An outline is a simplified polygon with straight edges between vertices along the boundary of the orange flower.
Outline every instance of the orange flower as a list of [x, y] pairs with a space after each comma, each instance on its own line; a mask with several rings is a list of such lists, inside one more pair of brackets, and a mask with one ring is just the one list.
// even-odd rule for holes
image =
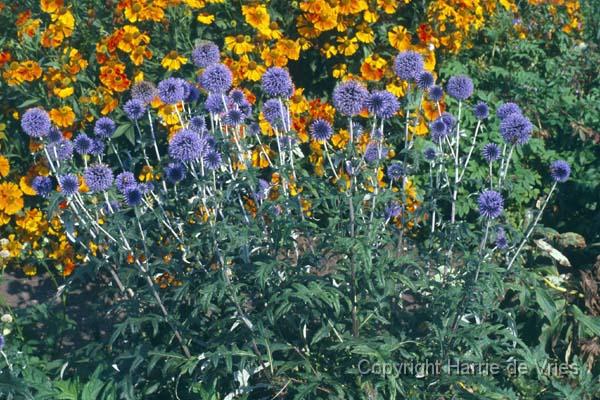
[[59, 127], [65, 128], [70, 126], [74, 123], [75, 119], [75, 114], [70, 106], [64, 106], [58, 109], [54, 108], [50, 110], [49, 114], [52, 121]]
[[0, 211], [3, 211], [6, 215], [11, 215], [15, 214], [22, 209], [24, 205], [23, 198], [23, 194], [17, 185], [11, 182], [5, 182], [0, 185]]
[[9, 174], [10, 170], [10, 164], [7, 158], [1, 155], [0, 156], [0, 174], [2, 177], [6, 177]]
[[110, 89], [118, 92], [122, 92], [128, 89], [130, 85], [130, 81], [125, 73], [125, 65], [119, 63], [115, 63], [111, 65], [102, 66], [100, 69], [100, 80], [106, 87]]

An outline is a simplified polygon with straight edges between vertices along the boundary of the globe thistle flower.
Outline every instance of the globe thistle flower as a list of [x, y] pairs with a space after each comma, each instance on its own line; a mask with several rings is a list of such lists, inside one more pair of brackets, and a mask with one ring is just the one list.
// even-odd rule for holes
[[150, 82], [145, 81], [141, 81], [134, 84], [131, 90], [131, 97], [144, 103], [147, 104], [151, 103], [159, 94], [158, 90], [154, 84]]
[[79, 180], [77, 176], [73, 174], [65, 174], [58, 178], [59, 185], [62, 192], [65, 196], [71, 196], [79, 191]]
[[47, 176], [36, 176], [32, 182], [32, 187], [39, 196], [46, 197], [53, 191], [54, 187], [53, 183], [51, 178]]
[[48, 153], [53, 160], [57, 160], [62, 161], [72, 158], [73, 152], [73, 145], [71, 141], [64, 138], [56, 142], [50, 143], [47, 147]]
[[367, 163], [372, 163], [386, 156], [387, 154], [387, 149], [380, 148], [379, 144], [376, 142], [370, 142], [367, 146], [365, 150], [364, 158]]
[[184, 100], [185, 102], [190, 103], [196, 102], [200, 97], [200, 92], [198, 88], [194, 85], [191, 84], [187, 82], [185, 82], [185, 88], [186, 88]]
[[393, 201], [386, 207], [385, 212], [386, 219], [390, 219], [398, 217], [401, 213], [402, 211], [402, 207], [398, 202], [394, 201]]
[[111, 186], [114, 180], [113, 173], [107, 165], [103, 164], [94, 164], [86, 169], [84, 172], [84, 179], [86, 184], [89, 188], [92, 193], [101, 192], [108, 190]]
[[92, 145], [92, 140], [84, 133], [80, 133], [73, 141], [74, 148], [77, 153], [81, 155], [85, 155], [88, 154], [90, 149]]
[[159, 82], [158, 87], [158, 95], [161, 101], [167, 104], [175, 104], [181, 102], [185, 97], [185, 87], [182, 83], [181, 79], [171, 77]]
[[401, 79], [408, 81], [415, 81], [423, 70], [424, 66], [424, 62], [422, 56], [418, 53], [414, 51], [404, 51], [397, 55], [394, 61], [394, 70], [397, 76]]
[[201, 156], [203, 148], [203, 142], [197, 133], [189, 129], [183, 129], [176, 133], [170, 141], [168, 148], [169, 156], [177, 161], [188, 162], [196, 160]]
[[418, 76], [416, 80], [417, 86], [420, 89], [425, 90], [429, 89], [434, 85], [435, 81], [433, 74], [427, 71], [422, 71]]
[[94, 126], [94, 134], [98, 137], [104, 139], [111, 138], [114, 133], [116, 129], [116, 125], [114, 121], [107, 117], [100, 117], [96, 122]]
[[472, 80], [468, 76], [464, 75], [458, 75], [450, 78], [446, 86], [447, 93], [452, 97], [460, 101], [463, 101], [467, 99], [473, 94], [474, 86]]
[[516, 144], [520, 145], [524, 144], [529, 140], [531, 132], [533, 131], [533, 126], [528, 118], [519, 113], [513, 113], [504, 118], [501, 122], [499, 130], [504, 140], [509, 144], [515, 145]]
[[501, 249], [505, 249], [508, 248], [508, 240], [506, 236], [505, 230], [501, 227], [499, 227], [496, 232], [496, 238], [495, 243], [497, 248]]
[[333, 130], [330, 123], [328, 121], [321, 119], [315, 119], [311, 124], [309, 130], [311, 135], [314, 140], [319, 141], [325, 141], [329, 140], [333, 133]]
[[202, 134], [206, 129], [206, 125], [205, 118], [202, 116], [196, 116], [192, 118], [191, 118], [189, 122], [189, 128], [195, 132], [199, 134]]
[[213, 93], [209, 93], [205, 101], [204, 106], [207, 111], [212, 114], [217, 114], [221, 113], [225, 111], [225, 109], [222, 98], [219, 94]]
[[488, 143], [483, 147], [482, 152], [482, 157], [487, 161], [485, 162], [491, 163], [499, 159], [501, 155], [501, 151], [499, 146], [497, 144], [493, 143]]
[[493, 190], [486, 190], [481, 193], [478, 198], [478, 202], [479, 212], [482, 217], [489, 219], [494, 219], [498, 217], [502, 214], [503, 210], [503, 206], [504, 202], [501, 194]]
[[449, 133], [448, 127], [444, 121], [442, 117], [440, 117], [430, 123], [429, 126], [431, 138], [435, 143], [440, 143]]
[[175, 162], [173, 163], [169, 163], [165, 168], [165, 174], [166, 180], [170, 183], [175, 184], [181, 181], [185, 178], [186, 173], [186, 169], [185, 165], [179, 162]]
[[457, 123], [456, 119], [453, 115], [448, 112], [443, 112], [440, 118], [443, 120], [446, 125], [448, 129], [449, 133], [453, 130]]
[[96, 156], [100, 156], [104, 154], [105, 149], [105, 145], [101, 140], [97, 139], [92, 139], [91, 141], [91, 145], [88, 151], [90, 155]]
[[207, 152], [207, 153], [204, 157], [204, 163], [207, 167], [207, 168], [211, 170], [215, 170], [219, 168], [222, 162], [221, 154], [217, 151], [215, 150], [211, 150]]
[[435, 161], [436, 157], [437, 157], [437, 153], [434, 147], [428, 147], [423, 151], [423, 155], [426, 161], [431, 162]]
[[50, 130], [51, 126], [51, 121], [49, 116], [47, 112], [40, 108], [29, 108], [23, 115], [21, 119], [21, 126], [23, 130], [28, 136], [38, 138], [47, 136]]
[[233, 126], [237, 126], [243, 123], [246, 117], [240, 110], [236, 109], [230, 109], [225, 116], [224, 120], [225, 124]]
[[126, 188], [123, 194], [125, 198], [125, 201], [129, 206], [134, 207], [141, 204], [144, 194], [142, 188], [137, 184], [135, 185], [131, 185]]
[[52, 126], [49, 131], [47, 138], [48, 142], [50, 143], [54, 143], [60, 141], [63, 137], [62, 133], [57, 127], [53, 126]]
[[205, 68], [211, 65], [216, 64], [220, 62], [220, 52], [218, 46], [212, 42], [206, 42], [196, 47], [192, 52], [192, 60], [195, 66], [199, 68]]
[[246, 103], [247, 101], [246, 97], [243, 91], [239, 89], [234, 89], [232, 90], [231, 90], [228, 97], [231, 102], [237, 105], [240, 105]]
[[127, 187], [137, 184], [136, 179], [133, 173], [128, 171], [126, 171], [117, 175], [115, 179], [115, 184], [116, 186], [118, 191], [122, 194], [124, 194]]
[[431, 87], [428, 92], [428, 96], [431, 101], [437, 102], [441, 100], [443, 96], [443, 91], [442, 87], [436, 85]]
[[473, 108], [473, 112], [475, 116], [478, 120], [483, 120], [489, 117], [489, 109], [488, 105], [484, 102], [479, 101]]
[[353, 80], [348, 80], [337, 85], [333, 92], [333, 99], [334, 107], [343, 115], [351, 117], [360, 113], [364, 106], [369, 94], [366, 88], [361, 84]]
[[292, 95], [294, 90], [292, 81], [288, 71], [286, 69], [278, 67], [269, 67], [261, 77], [262, 88], [266, 94], [272, 97], [279, 97], [288, 98]]
[[522, 112], [520, 108], [517, 104], [510, 102], [506, 102], [508, 103], [504, 103], [499, 106], [496, 112], [497, 117], [501, 120], [503, 120], [507, 117], [512, 114], [522, 114]]
[[262, 112], [264, 117], [270, 124], [274, 128], [281, 128], [282, 124], [282, 119], [280, 103], [277, 99], [269, 99], [263, 104], [262, 108]]
[[552, 178], [555, 182], [559, 182], [561, 183], [567, 181], [570, 175], [571, 171], [570, 165], [566, 161], [562, 160], [555, 160], [550, 166], [550, 171]]
[[373, 91], [369, 96], [366, 102], [366, 106], [369, 112], [374, 115], [380, 118], [384, 119], [388, 119], [394, 116], [398, 111], [399, 107], [399, 103], [397, 99], [393, 94], [386, 90], [381, 90], [379, 91]]
[[200, 77], [200, 82], [203, 88], [212, 93], [222, 93], [228, 91], [232, 84], [232, 74], [229, 68], [223, 64], [212, 64], [206, 68]]
[[258, 187], [257, 189], [253, 194], [254, 199], [257, 201], [261, 201], [265, 200], [268, 196], [270, 189], [270, 183], [267, 181], [263, 179], [259, 179], [258, 183]]
[[399, 163], [395, 163], [390, 165], [387, 169], [387, 175], [390, 180], [398, 180], [404, 176], [405, 175], [405, 171], [403, 165]]
[[131, 99], [127, 101], [123, 107], [123, 109], [128, 118], [133, 121], [136, 121], [143, 117], [146, 111], [146, 105], [142, 101], [135, 99]]

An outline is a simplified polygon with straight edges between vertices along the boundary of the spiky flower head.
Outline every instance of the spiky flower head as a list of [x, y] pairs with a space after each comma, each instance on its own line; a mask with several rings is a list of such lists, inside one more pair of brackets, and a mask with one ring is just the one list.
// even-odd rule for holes
[[479, 212], [482, 217], [489, 219], [494, 219], [498, 217], [502, 214], [504, 202], [502, 195], [496, 191], [492, 190], [486, 190], [481, 193], [478, 198], [478, 202]]
[[62, 161], [67, 160], [71, 158], [73, 154], [73, 144], [70, 140], [63, 138], [56, 142], [51, 143], [47, 146], [48, 154], [52, 160], [57, 160]]
[[196, 160], [201, 156], [204, 144], [197, 133], [189, 129], [182, 129], [172, 137], [169, 143], [168, 149], [169, 155], [172, 159], [183, 162], [188, 162]]
[[519, 113], [513, 113], [504, 118], [501, 122], [499, 130], [505, 142], [514, 145], [520, 145], [524, 144], [528, 141], [533, 130], [533, 126], [528, 118]]
[[279, 67], [269, 67], [262, 76], [261, 81], [264, 92], [271, 97], [278, 97], [289, 98], [293, 93], [293, 84], [289, 73], [286, 69]]
[[49, 116], [47, 112], [40, 108], [29, 108], [23, 115], [21, 119], [21, 126], [24, 131], [28, 136], [38, 138], [47, 136], [50, 130], [51, 126], [51, 121]]
[[180, 182], [185, 178], [186, 172], [186, 168], [184, 164], [179, 162], [174, 162], [168, 164], [165, 168], [165, 176], [167, 181], [174, 184]]
[[550, 166], [550, 172], [552, 177], [555, 182], [559, 182], [561, 183], [567, 181], [571, 173], [571, 169], [569, 163], [563, 160], [555, 160]]
[[213, 170], [215, 170], [219, 168], [222, 162], [222, 158], [220, 153], [215, 150], [211, 150], [207, 152], [207, 153], [204, 157], [204, 162], [208, 169]]
[[58, 178], [59, 185], [62, 192], [65, 196], [71, 196], [79, 191], [79, 181], [78, 177], [74, 174], [65, 174]]
[[150, 82], [146, 81], [141, 81], [134, 84], [131, 90], [131, 98], [139, 100], [146, 104], [148, 104], [154, 100], [159, 94], [158, 90], [154, 84]]
[[437, 153], [434, 147], [427, 147], [423, 152], [424, 157], [426, 161], [432, 162], [435, 161], [436, 157], [437, 157]]
[[84, 179], [86, 184], [89, 188], [92, 193], [101, 192], [108, 190], [111, 186], [114, 180], [113, 173], [107, 165], [98, 163], [91, 166], [87, 168], [84, 172]]
[[217, 93], [209, 93], [205, 101], [204, 106], [207, 111], [212, 114], [217, 114], [221, 113], [225, 111], [225, 107], [221, 95]]
[[106, 117], [100, 117], [96, 122], [94, 126], [94, 134], [98, 137], [104, 139], [110, 138], [114, 133], [116, 129], [116, 125], [114, 121], [110, 118]]
[[501, 151], [500, 148], [497, 144], [493, 143], [486, 143], [482, 149], [482, 157], [487, 161], [485, 162], [491, 163], [499, 159], [501, 155]]
[[483, 120], [489, 117], [489, 109], [488, 105], [484, 102], [480, 101], [473, 108], [473, 112], [475, 116], [478, 120]]
[[81, 155], [85, 155], [88, 154], [92, 145], [92, 140], [84, 133], [80, 133], [73, 141], [74, 148], [77, 153]]
[[310, 133], [314, 140], [319, 141], [325, 141], [329, 140], [333, 133], [333, 130], [330, 123], [328, 121], [321, 119], [317, 119], [312, 122], [309, 129]]
[[127, 187], [123, 193], [126, 202], [129, 206], [134, 207], [141, 204], [144, 195], [144, 191], [141, 185], [135, 184]]
[[116, 176], [115, 180], [115, 184], [117, 188], [117, 189], [120, 193], [124, 194], [125, 191], [127, 187], [137, 184], [136, 179], [133, 173], [128, 171], [127, 171], [120, 173]]
[[333, 100], [334, 106], [342, 115], [349, 116], [353, 116], [359, 114], [364, 107], [369, 94], [366, 88], [361, 84], [353, 80], [348, 80], [337, 85], [333, 92]]
[[36, 176], [32, 182], [32, 187], [39, 196], [46, 197], [53, 191], [54, 187], [53, 181], [50, 177], [46, 176]]
[[143, 117], [146, 111], [146, 104], [140, 100], [136, 99], [131, 99], [127, 101], [123, 107], [123, 109], [128, 118], [133, 121], [136, 121]]
[[404, 176], [405, 174], [405, 170], [403, 165], [399, 163], [392, 163], [387, 169], [387, 175], [390, 180], [398, 180]]
[[205, 68], [211, 65], [216, 64], [220, 62], [220, 52], [218, 46], [212, 42], [206, 42], [201, 44], [194, 49], [192, 53], [192, 59], [195, 66], [201, 68]]
[[429, 126], [432, 141], [436, 143], [440, 143], [449, 133], [448, 127], [444, 121], [442, 117], [440, 117], [430, 123]]
[[397, 55], [394, 61], [394, 70], [397, 76], [401, 79], [408, 81], [414, 81], [418, 78], [424, 67], [424, 63], [423, 58], [420, 54], [414, 51], [404, 51]]
[[273, 128], [282, 128], [282, 120], [281, 105], [277, 99], [269, 99], [263, 104], [262, 108], [262, 112], [264, 117], [269, 123]]
[[175, 104], [180, 102], [184, 100], [186, 91], [181, 79], [172, 77], [161, 81], [158, 85], [158, 95], [161, 101], [167, 104]]
[[446, 86], [447, 93], [452, 97], [460, 101], [463, 101], [469, 98], [473, 94], [474, 86], [471, 78], [465, 75], [458, 75], [450, 78]]
[[246, 117], [243, 112], [237, 109], [230, 109], [226, 114], [224, 120], [225, 124], [233, 126], [238, 126], [243, 123]]
[[424, 90], [430, 89], [434, 84], [435, 83], [435, 79], [432, 73], [428, 71], [424, 71], [419, 74], [419, 75], [416, 80], [418, 88]]
[[386, 90], [378, 90], [371, 93], [367, 99], [366, 106], [369, 112], [379, 118], [384, 119], [388, 119], [394, 116], [398, 111], [399, 107], [399, 103], [396, 97], [390, 92]]
[[522, 114], [520, 107], [516, 104], [512, 102], [508, 102], [501, 105], [500, 105], [496, 111], [496, 114], [499, 119], [502, 120], [512, 114]]
[[428, 96], [431, 101], [437, 102], [442, 99], [444, 93], [442, 87], [437, 85], [431, 87], [428, 92]]
[[204, 117], [202, 116], [196, 116], [192, 118], [191, 118], [189, 122], [189, 128], [194, 131], [200, 134], [204, 132], [206, 129], [206, 122]]
[[200, 77], [200, 82], [203, 88], [212, 93], [222, 93], [227, 91], [231, 87], [233, 78], [230, 70], [225, 64], [212, 64], [206, 68]]

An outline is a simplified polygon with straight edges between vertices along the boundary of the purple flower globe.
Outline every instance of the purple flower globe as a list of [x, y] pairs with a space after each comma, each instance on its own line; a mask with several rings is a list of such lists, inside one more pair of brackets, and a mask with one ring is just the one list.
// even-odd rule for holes
[[81, 155], [84, 155], [89, 154], [90, 150], [92, 146], [92, 140], [84, 133], [80, 133], [73, 141], [74, 148], [77, 153]]
[[423, 58], [420, 54], [414, 51], [404, 51], [397, 55], [394, 61], [394, 70], [396, 74], [400, 79], [408, 81], [414, 81], [418, 78], [424, 67], [424, 63]]
[[311, 123], [309, 130], [311, 135], [314, 140], [319, 141], [325, 141], [329, 140], [333, 133], [333, 130], [330, 123], [325, 120], [321, 119], [317, 119]]
[[204, 106], [207, 111], [212, 114], [219, 114], [225, 111], [225, 107], [221, 95], [217, 93], [209, 93], [205, 101]]
[[364, 107], [369, 95], [367, 89], [361, 84], [353, 80], [348, 80], [337, 85], [333, 92], [333, 103], [335, 108], [343, 115], [350, 117], [359, 114]]
[[555, 160], [550, 166], [550, 172], [552, 177], [555, 182], [561, 183], [567, 181], [570, 175], [571, 171], [570, 165], [566, 161], [562, 160]]
[[234, 89], [232, 90], [231, 90], [228, 97], [230, 101], [234, 104], [241, 105], [247, 102], [246, 96], [245, 95], [243, 91], [239, 89]]
[[51, 143], [47, 146], [47, 150], [49, 155], [52, 160], [56, 160], [63, 161], [72, 158], [74, 148], [73, 143], [69, 140], [64, 138], [56, 142]]
[[107, 117], [100, 117], [96, 122], [94, 126], [94, 134], [98, 137], [104, 139], [110, 138], [114, 133], [116, 129], [116, 125], [114, 121]]
[[487, 219], [493, 219], [497, 218], [502, 214], [504, 202], [501, 194], [493, 190], [486, 190], [480, 194], [478, 198], [478, 202], [479, 212], [481, 216]]
[[204, 157], [204, 162], [208, 169], [213, 170], [215, 170], [219, 168], [222, 162], [222, 158], [220, 153], [215, 150], [211, 150], [207, 152], [207, 153]]
[[514, 113], [509, 115], [501, 121], [499, 130], [501, 135], [506, 143], [514, 145], [520, 145], [524, 144], [528, 141], [533, 130], [533, 126], [528, 118], [519, 113]]
[[158, 95], [158, 90], [154, 84], [146, 81], [142, 81], [134, 84], [131, 90], [131, 97], [138, 100], [143, 102], [143, 103], [147, 104], [153, 101]]
[[430, 123], [429, 127], [432, 141], [436, 143], [440, 143], [447, 136], [449, 132], [448, 127], [441, 117]]
[[21, 119], [21, 126], [24, 131], [28, 136], [38, 138], [47, 136], [50, 130], [51, 126], [51, 122], [49, 116], [47, 112], [40, 108], [29, 108], [23, 115]]
[[225, 116], [224, 120], [225, 124], [233, 126], [238, 126], [243, 123], [246, 117], [243, 112], [237, 109], [230, 109]]
[[435, 161], [436, 157], [437, 157], [437, 153], [434, 147], [428, 147], [423, 151], [423, 155], [426, 161], [431, 162]]
[[185, 178], [186, 173], [186, 169], [185, 165], [179, 162], [175, 162], [173, 163], [169, 163], [165, 168], [165, 177], [168, 182], [173, 184], [177, 183], [181, 181]]
[[120, 193], [124, 194], [126, 188], [132, 185], [136, 185], [137, 183], [135, 177], [133, 173], [128, 171], [126, 171], [117, 175], [115, 179], [115, 185]]
[[51, 178], [47, 176], [36, 176], [32, 182], [32, 187], [39, 196], [46, 197], [53, 191], [54, 185]]
[[112, 185], [114, 179], [112, 170], [105, 164], [94, 164], [86, 169], [84, 172], [84, 179], [86, 184], [89, 188], [92, 193], [102, 192], [108, 190]]
[[92, 138], [91, 143], [89, 150], [89, 154], [95, 156], [100, 156], [104, 154], [105, 149], [105, 145], [101, 140], [97, 139], [93, 139]]
[[370, 142], [367, 146], [365, 150], [364, 159], [367, 163], [372, 163], [385, 157], [386, 157], [388, 152], [386, 148], [380, 148], [380, 145], [376, 142]]
[[189, 128], [194, 131], [200, 134], [204, 132], [206, 129], [206, 122], [204, 117], [202, 116], [196, 116], [192, 118], [191, 118], [189, 122]]
[[161, 101], [167, 104], [175, 104], [181, 102], [185, 97], [185, 87], [182, 83], [181, 79], [171, 77], [159, 82], [158, 87], [158, 95]]
[[389, 219], [395, 218], [399, 216], [402, 212], [402, 207], [398, 202], [394, 201], [392, 201], [386, 206], [385, 213], [386, 218]]
[[213, 64], [206, 68], [200, 77], [200, 82], [203, 88], [212, 93], [223, 93], [231, 88], [233, 78], [230, 70], [225, 64]]
[[205, 68], [211, 65], [216, 64], [220, 62], [220, 52], [218, 46], [212, 42], [207, 42], [201, 44], [194, 49], [192, 53], [192, 60], [195, 66], [201, 68]]
[[486, 144], [485, 144], [482, 150], [482, 157], [487, 161], [485, 162], [491, 163], [499, 159], [501, 155], [501, 151], [499, 146], [497, 144], [493, 143], [488, 143]]
[[475, 116], [478, 120], [483, 120], [489, 117], [489, 109], [488, 105], [484, 102], [479, 101], [473, 108], [473, 112]]
[[508, 248], [508, 240], [506, 236], [505, 230], [501, 227], [497, 230], [496, 234], [496, 238], [495, 242], [496, 246], [500, 249], [504, 249]]
[[269, 67], [262, 76], [261, 81], [264, 92], [271, 97], [278, 97], [289, 98], [293, 93], [293, 84], [289, 73], [286, 69], [278, 67]]
[[143, 188], [139, 185], [135, 184], [135, 185], [128, 186], [125, 190], [123, 194], [125, 198], [125, 201], [129, 206], [134, 207], [141, 204], [144, 194]]
[[63, 138], [63, 134], [62, 133], [57, 127], [53, 126], [52, 126], [46, 138], [47, 139], [49, 143], [53, 143], [57, 142]]
[[405, 174], [405, 170], [402, 164], [398, 163], [394, 163], [389, 166], [387, 170], [387, 175], [390, 180], [398, 180], [404, 176]]
[[269, 123], [273, 128], [281, 128], [282, 124], [281, 105], [277, 99], [269, 99], [263, 104], [262, 111], [264, 117]]
[[448, 129], [448, 133], [449, 133], [453, 130], [457, 123], [456, 119], [453, 115], [448, 112], [443, 112], [440, 118], [443, 120], [446, 125]]
[[468, 76], [464, 75], [457, 75], [459, 76], [454, 76], [449, 79], [446, 88], [447, 93], [452, 97], [460, 101], [463, 101], [467, 99], [473, 94], [474, 86], [472, 80]]
[[60, 188], [63, 194], [67, 196], [71, 196], [79, 191], [79, 181], [78, 177], [74, 174], [66, 174], [59, 177], [58, 180]]
[[509, 102], [501, 104], [496, 111], [496, 113], [497, 117], [501, 120], [503, 120], [507, 117], [512, 114], [522, 114], [522, 112], [520, 108], [517, 104], [510, 102]]
[[128, 118], [133, 121], [136, 121], [143, 117], [146, 111], [146, 104], [140, 100], [136, 99], [131, 99], [127, 101], [123, 107], [123, 109]]
[[436, 85], [431, 87], [428, 92], [428, 96], [431, 101], [437, 102], [441, 100], [443, 96], [444, 93], [442, 87]]
[[369, 96], [366, 102], [367, 110], [372, 114], [382, 119], [388, 119], [394, 116], [398, 111], [399, 107], [399, 103], [396, 97], [390, 92], [386, 90], [381, 90], [379, 91], [373, 91]]
[[169, 156], [175, 160], [183, 162], [190, 162], [196, 160], [201, 156], [203, 149], [203, 142], [197, 133], [189, 129], [183, 129], [176, 133], [169, 143], [168, 150]]
[[416, 80], [417, 86], [420, 89], [425, 90], [429, 89], [434, 85], [435, 81], [433, 74], [427, 71], [422, 71], [419, 75]]

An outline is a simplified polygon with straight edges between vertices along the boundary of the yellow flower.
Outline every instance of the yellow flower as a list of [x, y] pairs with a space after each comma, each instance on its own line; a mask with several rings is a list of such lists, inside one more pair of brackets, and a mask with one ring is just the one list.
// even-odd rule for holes
[[37, 269], [35, 265], [29, 264], [25, 264], [27, 265], [23, 266], [23, 271], [26, 276], [35, 276], [37, 273]]
[[300, 46], [297, 41], [289, 39], [280, 39], [276, 45], [276, 49], [285, 55], [288, 59], [295, 60], [299, 60], [300, 50]]
[[321, 48], [321, 52], [324, 54], [327, 59], [334, 57], [338, 52], [337, 48], [329, 43], [326, 42]]
[[354, 14], [359, 13], [369, 8], [368, 7], [367, 1], [363, 0], [339, 0], [339, 10], [340, 14], [345, 15]]
[[358, 42], [357, 37], [351, 38], [347, 37], [338, 37], [337, 39], [338, 45], [338, 49], [340, 53], [346, 56], [350, 56], [356, 53], [359, 47], [357, 43]]
[[65, 128], [70, 126], [74, 123], [75, 119], [75, 114], [70, 106], [64, 106], [58, 109], [54, 108], [50, 110], [49, 114], [52, 121], [59, 127]]
[[332, 74], [333, 77], [339, 79], [344, 77], [347, 73], [347, 65], [342, 63], [343, 64], [336, 64], [333, 69]]
[[397, 7], [398, 0], [377, 0], [377, 5], [379, 9], [383, 9], [384, 12], [388, 14], [392, 14], [396, 11]]
[[26, 176], [22, 176], [19, 181], [19, 187], [21, 191], [25, 194], [30, 196], [34, 196], [38, 193], [32, 188], [28, 179]]
[[0, 210], [9, 215], [12, 215], [18, 212], [22, 209], [24, 205], [23, 196], [22, 192], [17, 185], [11, 182], [5, 182], [0, 185]]
[[270, 23], [270, 18], [265, 4], [258, 4], [254, 5], [242, 5], [242, 13], [245, 19], [248, 24], [256, 29], [261, 30], [268, 30]]
[[239, 66], [243, 79], [249, 80], [255, 82], [259, 81], [266, 70], [264, 66], [258, 64], [254, 61], [250, 60], [247, 55], [243, 55], [239, 62]]
[[235, 54], [240, 55], [245, 54], [254, 50], [255, 46], [251, 42], [251, 38], [247, 35], [245, 36], [240, 34], [236, 36], [229, 36], [225, 37], [225, 46], [229, 51], [233, 51]]
[[361, 75], [364, 79], [376, 81], [382, 79], [387, 65], [387, 61], [383, 58], [375, 54], [370, 54], [365, 60], [361, 66]]
[[10, 170], [10, 166], [9, 162], [7, 158], [1, 155], [0, 156], [0, 175], [3, 177], [5, 177], [9, 174]]
[[203, 24], [204, 24], [208, 25], [213, 23], [215, 19], [215, 17], [213, 14], [205, 13], [200, 13], [197, 17], [197, 21]]
[[407, 31], [405, 27], [399, 25], [391, 29], [388, 33], [388, 39], [391, 46], [400, 51], [407, 50], [411, 45], [411, 35]]
[[188, 59], [178, 54], [177, 51], [173, 50], [166, 55], [163, 59], [161, 63], [162, 67], [170, 71], [175, 71], [180, 69], [183, 64], [187, 63]]
[[373, 43], [375, 38], [375, 35], [371, 27], [367, 24], [363, 23], [358, 26], [358, 30], [356, 34], [356, 38], [357, 37], [359, 41], [366, 44]]

